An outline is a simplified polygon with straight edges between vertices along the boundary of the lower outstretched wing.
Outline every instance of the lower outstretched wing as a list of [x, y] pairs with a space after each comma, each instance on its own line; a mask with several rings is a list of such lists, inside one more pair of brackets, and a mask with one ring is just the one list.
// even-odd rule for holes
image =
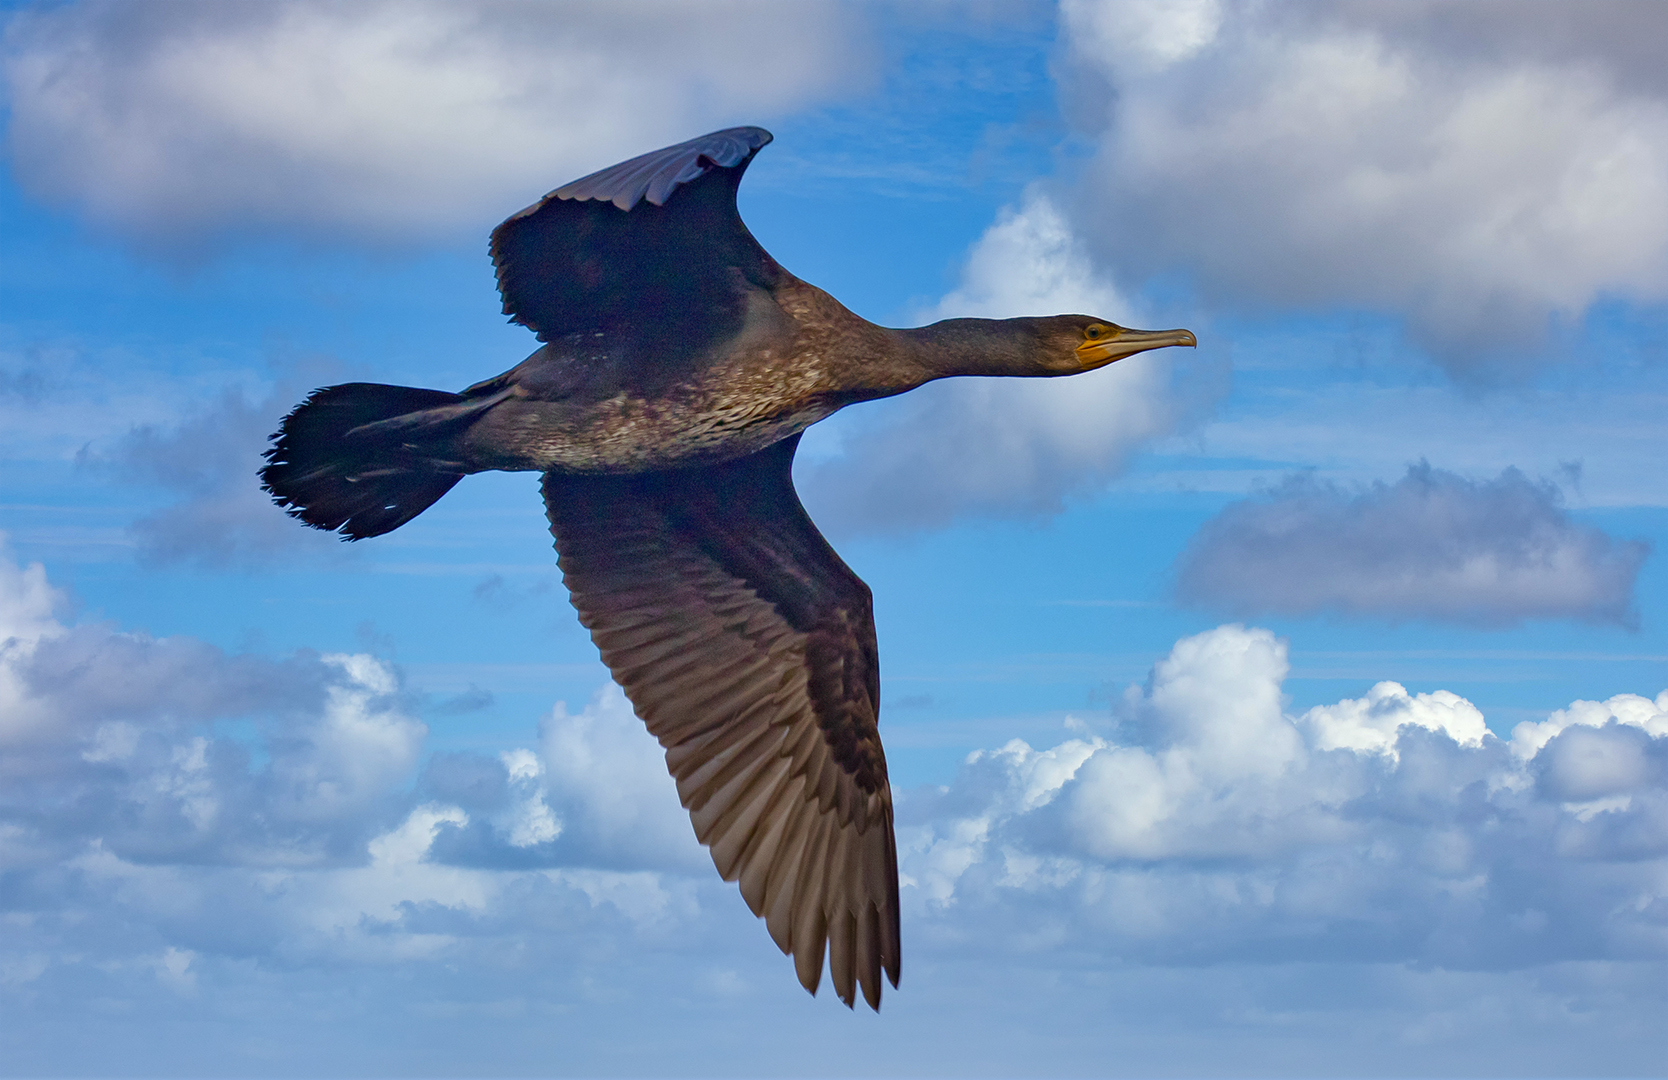
[[799, 503], [790, 478], [796, 435], [754, 455], [717, 466], [633, 475], [546, 474], [543, 487], [550, 524], [572, 600], [614, 676], [661, 745], [697, 834], [725, 880], [739, 881], [742, 895], [784, 953], [793, 955], [799, 980], [813, 994], [820, 983], [825, 947], [837, 995], [852, 1005], [858, 983], [871, 1007], [879, 1008], [882, 970], [896, 987], [900, 972], [898, 888], [891, 794], [877, 726], [879, 676], [870, 591], [823, 539]]

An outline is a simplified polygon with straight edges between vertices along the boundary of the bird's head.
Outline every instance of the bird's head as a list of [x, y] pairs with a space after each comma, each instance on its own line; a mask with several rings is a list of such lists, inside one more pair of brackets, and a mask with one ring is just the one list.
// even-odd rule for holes
[[1196, 337], [1186, 329], [1148, 331], [1126, 328], [1107, 320], [1081, 315], [1065, 315], [1043, 321], [1044, 359], [1052, 374], [1072, 374], [1093, 370], [1135, 353], [1171, 346], [1197, 347]]

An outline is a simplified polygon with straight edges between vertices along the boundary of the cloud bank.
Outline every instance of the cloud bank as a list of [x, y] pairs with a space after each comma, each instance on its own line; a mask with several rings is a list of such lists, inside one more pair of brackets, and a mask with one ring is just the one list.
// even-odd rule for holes
[[1657, 876], [1667, 850], [1668, 695], [1583, 702], [1501, 740], [1488, 733], [1474, 707], [1452, 694], [1410, 696], [1396, 683], [1380, 683], [1366, 697], [1287, 716], [1280, 706], [1286, 647], [1266, 630], [1226, 626], [1181, 641], [1123, 701], [1110, 737], [1086, 736], [1040, 752], [1019, 741], [972, 757], [963, 776], [934, 802], [915, 804], [908, 867], [929, 908], [971, 907], [969, 926], [994, 926], [1002, 918], [1047, 923], [1058, 940], [1091, 952], [1183, 964], [1254, 958], [1267, 962], [1404, 962], [1464, 969], [1519, 968], [1566, 959], [1664, 957]]
[[1668, 298], [1668, 81], [1640, 43], [1668, 37], [1668, 12], [1659, 5], [1622, 2], [1529, 12], [1511, 3], [1313, 4], [1291, 7], [1219, 0], [1110, 3], [1064, 0], [1061, 13], [1071, 113], [1098, 148], [1069, 208], [1096, 255], [1130, 282], [1185, 272], [1208, 302], [1233, 309], [1353, 307], [1404, 315], [1413, 334], [1451, 371], [1475, 376], [1534, 353], [1554, 324], [1576, 322], [1597, 299], [1616, 296], [1657, 304]]
[[[1174, 432], [1202, 414], [1224, 388], [1209, 363], [1173, 349], [1135, 355], [1088, 374], [1052, 379], [961, 378], [932, 383], [896, 401], [869, 406], [825, 429], [815, 429], [799, 472], [808, 507], [834, 531], [894, 532], [936, 527], [967, 517], [1012, 517], [1060, 513], [1071, 497], [1095, 493], [1120, 474], [1140, 448]], [[1026, 315], [1084, 313], [1143, 328], [1146, 319], [1094, 269], [1086, 251], [1048, 194], [1034, 188], [1017, 207], [1005, 209], [970, 251], [960, 286], [920, 316], [922, 322], [961, 317], [1005, 318]]]
[[[104, 1002], [89, 1023], [119, 1044], [124, 1022], [189, 1023], [199, 1032], [312, 1031], [340, 1068], [368, 1029], [426, 1023], [388, 1046], [507, 1067], [507, 1046], [543, 1046], [544, 1017], [564, 1033], [561, 1061], [611, 1059], [571, 1055], [597, 1035], [572, 1019], [649, 1008], [694, 1031], [738, 1010], [782, 1016], [790, 1044], [813, 1015], [765, 938], [695, 845], [653, 743], [611, 687], [577, 713], [557, 706], [531, 746], [422, 757], [425, 729], [397, 672], [372, 656], [237, 657], [188, 639], [153, 640], [105, 625], [64, 626], [43, 570], [0, 561], [0, 894], [8, 929], [0, 941], [0, 997], [9, 1016], [71, 1015], [71, 1002]], [[1478, 1020], [1536, 1039], [1610, 1039], [1612, 1055], [1650, 1042], [1626, 1025], [1662, 1004], [1664, 873], [1668, 860], [1668, 694], [1578, 703], [1497, 739], [1471, 704], [1451, 694], [1410, 695], [1394, 682], [1294, 717], [1282, 709], [1286, 646], [1267, 631], [1230, 625], [1182, 640], [1102, 723], [1040, 750], [1020, 741], [973, 754], [951, 785], [900, 793], [900, 850], [913, 979], [897, 1002], [934, 1024], [931, 999], [997, 1012], [1039, 973], [1072, 983], [1071, 1000], [1182, 996], [1230, 1011], [1236, 999], [1306, 1003], [1307, 1018], [1235, 1020], [1263, 1033], [1371, 1022], [1387, 1045], [1418, 1035], [1447, 1063], [1477, 1028], [1430, 1029], [1429, 1002], [1482, 984], [1524, 1013]], [[307, 1054], [213, 1036], [185, 1041], [225, 1067], [292, 1073]], [[0, 1037], [17, 1062], [66, 1046], [26, 1025]], [[1332, 984], [1376, 987], [1396, 1001], [1319, 1003]], [[194, 1051], [148, 1041], [147, 1068], [178, 1072]], [[760, 1058], [724, 1059], [741, 1072], [780, 1070], [768, 1036]], [[1588, 1016], [1620, 995], [1631, 1001], [1592, 1031]], [[112, 1069], [92, 1040], [69, 1056]]]
[[1597, 528], [1577, 524], [1563, 508], [1557, 487], [1509, 469], [1493, 480], [1478, 482], [1420, 464], [1395, 483], [1352, 492], [1299, 474], [1262, 496], [1234, 503], [1204, 524], [1177, 560], [1175, 591], [1184, 602], [1244, 617], [1323, 614], [1392, 620], [1423, 619], [1487, 627], [1509, 626], [1529, 619], [1566, 619], [1634, 626], [1633, 588], [1650, 546], [1642, 541], [1616, 541]]
[[696, 6], [652, 0], [559, 6], [447, 2], [337, 4], [302, 0], [248, 6], [178, 0], [153, 4], [92, 3], [44, 8], [12, 18], [3, 43], [12, 163], [20, 180], [38, 196], [76, 208], [97, 225], [158, 248], [197, 250], [219, 235], [289, 231], [320, 238], [412, 243], [485, 228], [561, 183], [626, 157], [730, 123], [764, 121], [863, 84], [861, 35], [844, 10], [830, 5], [779, 5], [741, 0]]

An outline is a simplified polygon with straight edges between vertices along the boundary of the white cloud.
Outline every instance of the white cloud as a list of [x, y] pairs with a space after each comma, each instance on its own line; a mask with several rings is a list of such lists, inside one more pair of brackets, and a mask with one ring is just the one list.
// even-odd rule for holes
[[293, 814], [311, 820], [330, 820], [347, 816], [380, 798], [413, 772], [427, 730], [424, 725], [404, 715], [390, 698], [399, 687], [391, 670], [381, 661], [366, 655], [327, 655], [321, 659], [326, 666], [338, 668], [345, 677], [326, 686], [322, 715], [310, 734], [310, 752], [275, 758], [273, 773]]
[[[1482, 729], [1479, 711], [1455, 694], [1409, 696], [1393, 683], [1295, 718], [1281, 708], [1286, 646], [1267, 631], [1227, 625], [1183, 640], [1123, 702], [1114, 735], [1038, 752], [1021, 742], [973, 758], [954, 785], [910, 806], [908, 869], [925, 864], [932, 888], [912, 897], [920, 913], [957, 909], [971, 938], [1013, 922], [1053, 921], [1063, 950], [1181, 962], [1237, 956], [1348, 963], [1372, 959], [1458, 969], [1515, 969], [1564, 960], [1668, 959], [1655, 910], [1666, 900], [1668, 717], [1646, 699], [1618, 698], [1615, 707], [1579, 703], [1554, 719], [1562, 732], [1526, 757]], [[1063, 752], [1072, 766], [1052, 771], [1039, 787], [1033, 763]]]
[[1103, 103], [1078, 110], [1100, 147], [1071, 207], [1095, 253], [1131, 282], [1183, 270], [1210, 301], [1235, 309], [1356, 307], [1398, 314], [1451, 370], [1472, 372], [1533, 350], [1554, 320], [1577, 321], [1594, 301], [1613, 295], [1656, 303], [1668, 298], [1668, 89], [1660, 78], [1640, 76], [1638, 40], [1668, 35], [1668, 20], [1658, 4], [1595, 5], [1591, 19], [1524, 17], [1518, 5], [1265, 5], [1229, 2], [1164, 5], [1065, 0], [1061, 13], [1071, 81], [1104, 84]]
[[[210, 1047], [215, 1060], [300, 1062], [281, 1048], [263, 1060], [246, 1041], [311, 1031], [306, 1046], [344, 1063], [369, 1044], [387, 1060], [431, 1060], [440, 1045], [497, 1067], [552, 1051], [529, 1035], [559, 1021], [564, 1061], [605, 1062], [621, 1043], [610, 1018], [651, 1008], [669, 1026], [637, 1037], [634, 1053], [688, 1053], [690, 1033], [731, 1024], [738, 1005], [790, 1045], [845, 1046], [850, 1027], [822, 1028], [833, 1008], [803, 1001], [775, 949], [694, 843], [657, 749], [612, 687], [576, 713], [559, 706], [544, 723], [537, 750], [435, 754], [409, 782], [423, 729], [403, 711], [398, 673], [371, 656], [274, 661], [54, 621], [46, 578], [0, 560], [0, 623], [32, 626], [33, 651], [10, 648], [0, 665], [51, 724], [8, 748], [0, 799], [0, 1005], [49, 1026], [70, 1015], [132, 1050], [115, 1015], [141, 1019], [150, 1033], [188, 1024], [206, 1042], [143, 1042], [145, 1061], [185, 1062], [185, 1045]], [[908, 1039], [881, 1031], [881, 1055], [907, 1073], [922, 1030], [982, 1061], [981, 1031], [1027, 1000], [1026, 1029], [1064, 1036], [1078, 1014], [1109, 1008], [1140, 1047], [1144, 1072], [1177, 1040], [1219, 1021], [1260, 1038], [1300, 1034], [1332, 1067], [1358, 1053], [1368, 1017], [1373, 1047], [1439, 1046], [1444, 1062], [1484, 1030], [1499, 1048], [1574, 1038], [1625, 1061], [1636, 1012], [1661, 998], [1663, 869], [1668, 862], [1668, 696], [1577, 703], [1504, 742], [1476, 729], [1477, 710], [1452, 694], [1410, 696], [1389, 684], [1297, 718], [1284, 712], [1285, 645], [1266, 630], [1228, 625], [1181, 641], [1116, 708], [1112, 729], [974, 754], [951, 786], [898, 793], [909, 981], [893, 1006], [919, 1012]], [[540, 805], [563, 825], [555, 835], [519, 836]], [[1463, 1003], [1484, 991], [1512, 1015], [1471, 1014]], [[780, 1049], [773, 1042], [735, 1070], [768, 1072]], [[68, 671], [123, 682], [102, 696]], [[1322, 1035], [1348, 1018], [1348, 1046]], [[7, 1044], [32, 1055], [63, 1042]], [[89, 1021], [79, 1009], [87, 1001], [111, 1003]], [[1368, 986], [1372, 1003], [1334, 988]]]
[[430, 1], [343, 4], [294, 0], [260, 5], [92, 3], [48, 8], [13, 17], [4, 40], [12, 161], [22, 182], [42, 196], [74, 205], [97, 224], [161, 247], [189, 248], [219, 234], [295, 230], [318, 237], [421, 242], [464, 226], [481, 230], [561, 183], [616, 160], [729, 123], [766, 120], [861, 83], [862, 57], [853, 20], [838, 6], [734, 2], [697, 5], [655, 2], [540, 5]]
[[537, 756], [530, 749], [518, 748], [500, 755], [515, 795], [511, 810], [499, 823], [500, 831], [506, 833], [508, 841], [513, 847], [526, 848], [549, 842], [560, 836], [563, 826], [547, 803], [541, 781], [545, 771]]
[[599, 690], [585, 709], [574, 715], [560, 702], [540, 727], [540, 753], [546, 773], [544, 785], [558, 812], [569, 825], [577, 857], [589, 865], [699, 869], [711, 863], [695, 841], [691, 825], [668, 774], [663, 751], [636, 716], [622, 691], [611, 682]]
[[1458, 744], [1479, 747], [1488, 733], [1483, 715], [1473, 704], [1447, 690], [1409, 695], [1404, 685], [1386, 680], [1373, 686], [1362, 699], [1345, 699], [1333, 705], [1317, 706], [1304, 713], [1298, 722], [1312, 730], [1311, 743], [1320, 750], [1343, 749], [1362, 752], [1373, 751], [1394, 757], [1400, 729], [1409, 725], [1445, 733]]
[[1005, 207], [968, 255], [960, 286], [922, 314], [922, 321], [951, 318], [1004, 318], [1053, 314], [1104, 314], [1132, 326], [1136, 316], [1131, 302], [1096, 272], [1086, 250], [1051, 198], [1039, 187], [1028, 190], [1019, 208]]
[[1532, 482], [1512, 468], [1493, 481], [1476, 482], [1420, 464], [1395, 483], [1352, 492], [1299, 474], [1263, 495], [1229, 505], [1201, 528], [1177, 562], [1176, 592], [1184, 601], [1245, 616], [1330, 614], [1395, 620], [1422, 619], [1488, 626], [1510, 625], [1527, 619], [1561, 618], [1628, 625], [1634, 621], [1633, 586], [1650, 547], [1641, 541], [1616, 541], [1597, 528], [1576, 524], [1564, 510], [1555, 485]]
[[11, 559], [5, 544], [5, 534], [0, 532], [0, 752], [22, 744], [43, 731], [50, 718], [34, 702], [22, 670], [31, 661], [41, 641], [60, 636], [65, 631], [54, 616], [65, 600], [61, 593], [49, 584], [43, 564], [18, 565]]
[[1546, 792], [1563, 801], [1566, 807], [1578, 809], [1578, 817], [1585, 821], [1598, 811], [1624, 811], [1631, 807], [1633, 793], [1660, 779], [1663, 769], [1662, 755], [1654, 752], [1653, 740], [1636, 728], [1619, 725], [1595, 730], [1582, 725], [1569, 728], [1550, 745], [1539, 777]]
[[1654, 701], [1634, 694], [1622, 694], [1602, 702], [1578, 701], [1566, 708], [1552, 713], [1545, 721], [1520, 723], [1513, 730], [1511, 745], [1519, 757], [1525, 759], [1534, 758], [1557, 734], [1572, 726], [1604, 727], [1612, 722], [1640, 728], [1653, 737], [1668, 735], [1668, 696], [1660, 696]]
[[1120, 70], [1134, 70], [1147, 75], [1193, 56], [1210, 45], [1217, 36], [1225, 15], [1221, 0], [1127, 0], [1121, 3], [1068, 3], [1062, 5], [1063, 22], [1071, 33], [1071, 47], [1085, 58], [1105, 62], [1114, 57]]
[[[1142, 447], [1182, 427], [1212, 401], [1219, 386], [1191, 356], [1177, 357], [1174, 349], [1136, 355], [1090, 373], [1064, 378], [949, 378], [811, 430], [800, 470], [807, 505], [831, 530], [898, 531], [940, 526], [963, 517], [1005, 517], [1058, 513], [1073, 496], [1090, 494], [1112, 481]], [[1098, 315], [1124, 325], [1141, 326], [1143, 319], [1093, 267], [1080, 242], [1045, 192], [1033, 188], [1018, 208], [1005, 209], [970, 252], [960, 286], [920, 316], [923, 321], [959, 317], [1001, 318], [1074, 313]]]
[[[1314, 839], [1300, 807], [1291, 805], [1291, 773], [1303, 761], [1304, 742], [1281, 710], [1280, 686], [1288, 669], [1284, 645], [1265, 630], [1231, 626], [1182, 640], [1154, 669], [1147, 687], [1126, 697], [1125, 720], [1145, 745], [1106, 745], [1085, 761], [1063, 798], [1062, 813], [1076, 844], [1102, 860], [1261, 855], [1279, 847]], [[1309, 797], [1324, 800], [1329, 792], [1320, 788]], [[1270, 821], [1281, 821], [1285, 829], [1271, 830]]]
[[[552, 767], [526, 748], [472, 761], [499, 780], [504, 794], [480, 820], [456, 800], [428, 798], [411, 787], [428, 729], [404, 710], [408, 697], [394, 668], [369, 655], [299, 655], [286, 661], [231, 655], [190, 638], [153, 639], [102, 625], [65, 626], [54, 615], [62, 600], [38, 564], [23, 568], [0, 556], [0, 739], [0, 873], [25, 874], [32, 883], [10, 896], [38, 941], [73, 939], [85, 918], [129, 928], [101, 943], [98, 963], [147, 973], [181, 994], [195, 989], [217, 962], [246, 956], [288, 964], [393, 963], [445, 954], [454, 936], [419, 926], [419, 909], [484, 915], [508, 892], [556, 892], [590, 910], [606, 907], [638, 922], [685, 911], [680, 886], [661, 883], [656, 872], [618, 872], [613, 862], [708, 869], [653, 743], [615, 689], [575, 716], [559, 706], [545, 727]], [[0, 971], [26, 973], [28, 983], [81, 963], [82, 946], [68, 946], [43, 968], [14, 942], [0, 945]], [[494, 850], [543, 852], [543, 862], [508, 868], [489, 864]], [[550, 855], [563, 830], [556, 809], [578, 838]], [[473, 843], [473, 828], [485, 828], [497, 845]], [[651, 768], [660, 790], [646, 790]]]
[[430, 803], [413, 809], [402, 824], [389, 832], [374, 838], [366, 845], [373, 866], [394, 866], [421, 862], [428, 853], [442, 824], [461, 826], [468, 824], [468, 815], [459, 808]]
[[[44, 566], [38, 562], [21, 567], [8, 558], [0, 557], [0, 648], [28, 648], [42, 638], [62, 631], [53, 615], [63, 602], [62, 594], [51, 586], [47, 580]], [[4, 545], [5, 535], [0, 532], [0, 545]]]

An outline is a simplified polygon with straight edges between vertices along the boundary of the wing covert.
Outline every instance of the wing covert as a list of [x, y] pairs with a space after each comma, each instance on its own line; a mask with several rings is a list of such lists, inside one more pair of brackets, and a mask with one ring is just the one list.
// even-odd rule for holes
[[736, 209], [735, 192], [750, 160], [772, 137], [761, 128], [734, 128], [642, 155], [569, 183], [504, 221], [493, 231], [490, 248], [505, 313], [547, 342], [571, 335], [604, 335], [639, 353], [667, 359], [696, 350], [740, 330], [746, 287], [770, 288], [783, 272], [745, 228]]
[[545, 474], [543, 493], [570, 597], [612, 672], [659, 743], [696, 832], [725, 880], [738, 882], [745, 900], [795, 966], [801, 983], [814, 994], [827, 955], [836, 992], [850, 1006], [859, 985], [869, 1005], [879, 1008], [882, 971], [896, 987], [900, 969], [898, 888], [891, 794], [878, 733], [878, 663], [869, 590], [829, 547], [800, 505], [790, 479], [796, 436], [746, 458], [712, 467], [633, 475]]

